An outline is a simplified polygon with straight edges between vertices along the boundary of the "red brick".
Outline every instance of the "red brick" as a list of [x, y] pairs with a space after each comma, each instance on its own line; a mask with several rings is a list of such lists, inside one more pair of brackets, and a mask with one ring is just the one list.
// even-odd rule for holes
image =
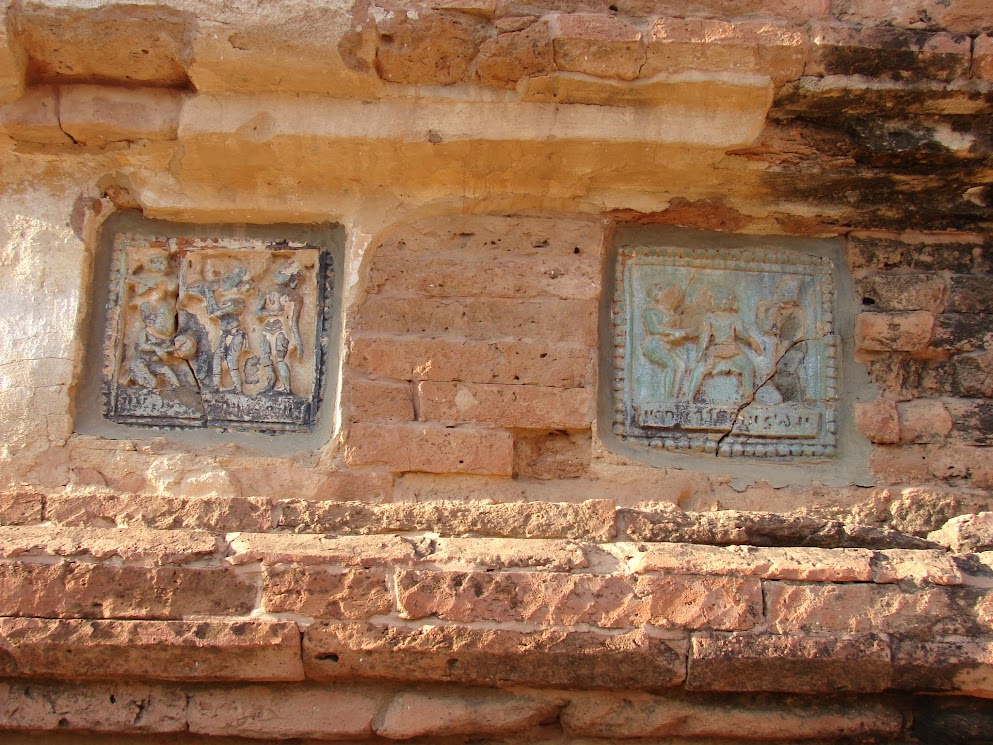
[[875, 26], [865, 28], [823, 24], [816, 25], [812, 31], [811, 55], [805, 70], [805, 75], [859, 75], [897, 80], [935, 79], [947, 81], [968, 76], [972, 41], [966, 36]]
[[383, 21], [378, 23], [379, 41], [376, 53], [376, 69], [382, 79], [396, 83], [449, 85], [464, 79], [485, 35], [486, 21], [466, 14], [441, 13], [423, 10], [409, 14], [403, 10], [387, 14]]
[[871, 352], [892, 351], [920, 351], [926, 347], [931, 338], [935, 320], [933, 314], [923, 311], [894, 313], [861, 313], [856, 318], [856, 345], [858, 349]]
[[968, 639], [928, 639], [924, 640], [902, 639], [893, 640], [894, 688], [915, 691], [923, 690], [949, 692], [988, 699], [993, 697], [993, 637], [986, 636]]
[[391, 700], [374, 728], [377, 735], [391, 739], [407, 739], [422, 736], [484, 735], [520, 731], [555, 718], [561, 703], [550, 698], [485, 690], [461, 689], [457, 690], [417, 691], [402, 691]]
[[411, 626], [329, 621], [310, 625], [304, 637], [304, 656], [308, 677], [317, 680], [343, 680], [361, 678], [501, 686], [513, 685], [575, 689], [661, 688], [680, 684], [685, 676], [686, 641], [666, 640], [647, 635], [643, 628], [616, 636], [588, 631], [479, 629], [456, 625]]
[[968, 352], [993, 348], [993, 313], [942, 313], [935, 318], [934, 333], [931, 346], [939, 350], [950, 352]]
[[861, 634], [874, 632], [918, 636], [939, 633], [972, 633], [977, 629], [976, 620], [967, 609], [961, 607], [946, 588], [929, 588], [918, 591], [906, 590], [894, 585], [847, 584], [843, 585], [795, 585], [777, 582], [768, 582], [764, 584], [769, 631], [779, 634], [810, 633], [820, 634], [825, 633]]
[[924, 311], [935, 313], [942, 311], [946, 293], [946, 283], [943, 277], [934, 273], [885, 271], [870, 273], [856, 280], [856, 288], [863, 305], [876, 312]]
[[0, 494], [0, 525], [24, 525], [41, 521], [43, 500], [42, 495], [30, 492], [23, 492], [19, 491]]
[[210, 558], [219, 551], [219, 538], [204, 531], [154, 531], [141, 528], [134, 529], [72, 528], [53, 526], [18, 526], [14, 527], [0, 527], [0, 558], [47, 557], [90, 557], [101, 560], [117, 557], [126, 562], [140, 562], [153, 565], [182, 564]]
[[118, 567], [101, 564], [67, 562], [56, 564], [15, 563], [0, 564], [0, 616], [20, 616], [86, 618], [176, 619], [191, 615], [248, 615], [254, 606], [256, 586], [225, 568], [194, 569], [173, 567], [154, 568]]
[[597, 302], [589, 300], [570, 300], [554, 298], [523, 299], [497, 298], [449, 298], [443, 299], [423, 298], [401, 298], [370, 295], [359, 310], [355, 329], [362, 332], [418, 336], [424, 338], [436, 337], [499, 342], [515, 340], [529, 340], [540, 343], [568, 343], [591, 346], [596, 342]]
[[987, 0], [957, 0], [951, 3], [944, 0], [832, 0], [832, 14], [843, 21], [870, 25], [890, 25], [906, 28], [941, 28], [953, 32], [973, 34], [993, 28]]
[[852, 270], [865, 269], [879, 270], [888, 269], [913, 270], [923, 272], [945, 270], [960, 273], [968, 273], [972, 271], [975, 261], [975, 252], [983, 245], [984, 236], [978, 234], [905, 232], [899, 233], [876, 231], [856, 231], [849, 234], [848, 250]]
[[872, 442], [878, 443], [891, 444], [900, 442], [900, 429], [896, 404], [886, 399], [878, 399], [873, 401], [857, 403], [855, 407], [855, 419], [858, 430]]
[[689, 737], [696, 738], [738, 739], [745, 732], [750, 740], [766, 741], [822, 739], [831, 742], [852, 738], [856, 739], [877, 737], [892, 738], [900, 734], [904, 724], [903, 712], [897, 706], [875, 703], [804, 701], [803, 706], [769, 700], [726, 700], [712, 701], [631, 693], [609, 695], [602, 693], [575, 693], [570, 696], [571, 702], [562, 712], [561, 722], [566, 735], [611, 738]]
[[993, 35], [989, 34], [985, 34], [977, 37], [974, 42], [973, 51], [973, 64], [971, 73], [972, 77], [989, 82], [993, 82]]
[[900, 441], [904, 443], [930, 443], [943, 441], [952, 430], [952, 419], [947, 408], [939, 401], [923, 399], [903, 402], [898, 405]]
[[587, 624], [607, 628], [637, 627], [646, 623], [665, 628], [736, 630], [752, 628], [762, 616], [762, 602], [759, 581], [752, 579], [683, 576], [665, 577], [644, 576], [636, 577], [542, 573], [437, 572], [439, 571], [401, 571], [397, 577], [398, 606], [401, 616], [412, 620], [435, 616], [444, 620], [459, 622], [493, 621], [567, 625]]
[[993, 488], [993, 448], [954, 444], [945, 446], [934, 446], [927, 449], [927, 464], [930, 475], [939, 479], [955, 479], [967, 480], [972, 487], [986, 489]]
[[123, 734], [186, 732], [187, 696], [180, 688], [129, 681], [122, 683], [89, 683], [84, 684], [2, 681], [0, 685], [0, 730], [15, 730], [110, 733]]
[[386, 701], [387, 692], [358, 686], [328, 688], [306, 685], [291, 686], [242, 686], [234, 688], [215, 688], [195, 689], [189, 699], [189, 729], [192, 733], [230, 737], [265, 738], [316, 738], [322, 740], [370, 736], [373, 718]]
[[718, 691], [776, 691], [796, 693], [880, 692], [890, 687], [891, 678], [890, 647], [884, 639], [874, 636], [835, 638], [827, 637], [708, 633], [698, 633], [692, 637], [687, 682], [688, 689]]
[[336, 572], [326, 569], [311, 567], [265, 567], [263, 577], [262, 609], [269, 613], [292, 613], [314, 618], [353, 619], [365, 619], [378, 614], [388, 614], [393, 610], [393, 604], [387, 583], [387, 576], [384, 570], [351, 570]]
[[959, 395], [970, 397], [993, 397], [993, 352], [983, 352], [956, 355], [953, 359], [955, 388]]
[[301, 680], [303, 676], [300, 633], [293, 623], [259, 621], [197, 622], [58, 620], [34, 618], [1, 618], [0, 623], [0, 667], [8, 677], [113, 678], [194, 681], [274, 681]]
[[379, 505], [367, 505], [358, 503], [312, 502], [300, 500], [284, 500], [276, 504], [280, 512], [279, 527], [291, 529], [299, 533], [375, 534], [429, 531], [443, 536], [469, 534], [485, 536], [531, 538], [567, 538], [596, 541], [611, 541], [615, 534], [615, 517], [613, 503], [609, 500], [588, 500], [581, 503], [523, 502], [498, 503], [455, 501], [401, 502]]
[[754, 21], [737, 18], [733, 22], [714, 18], [662, 17], [653, 22], [649, 38], [646, 63], [639, 76], [650, 77], [660, 74], [674, 74], [690, 72], [733, 72], [769, 74], [777, 85], [802, 76], [807, 53], [807, 36], [801, 29], [780, 22]]
[[83, 492], [48, 495], [46, 499], [46, 518], [57, 524], [72, 526], [101, 526], [116, 525], [120, 527], [143, 526], [160, 530], [189, 528], [223, 532], [245, 530], [253, 531], [269, 530], [272, 526], [270, 502], [266, 499], [234, 497], [171, 497], [159, 495], [129, 494], [94, 494]]
[[589, 427], [595, 417], [593, 389], [579, 388], [569, 389], [520, 385], [499, 385], [464, 383], [420, 382], [418, 386], [421, 417], [426, 420], [450, 424], [477, 423], [524, 429], [583, 429]]
[[599, 77], [633, 80], [638, 76], [646, 58], [640, 30], [620, 18], [608, 15], [573, 13], [556, 15], [553, 27], [553, 46], [556, 65], [559, 70], [583, 73]]
[[353, 424], [346, 438], [346, 459], [350, 465], [382, 466], [396, 472], [421, 471], [435, 473], [471, 473], [487, 475], [511, 475], [513, 462], [513, 442], [510, 433], [502, 431], [415, 424], [402, 425]]
[[519, 479], [538, 479], [542, 480], [577, 479], [589, 475], [593, 457], [592, 433], [589, 428], [581, 431], [516, 432], [514, 442], [514, 478]]
[[401, 383], [353, 379], [348, 384], [347, 408], [351, 422], [411, 421], [415, 420], [413, 400], [414, 394], [413, 386], [409, 383]]
[[440, 538], [434, 542], [432, 552], [425, 557], [425, 561], [451, 568], [492, 569], [526, 568], [547, 571], [566, 572], [589, 567], [590, 563], [581, 546], [571, 541], [542, 539], [454, 537]]
[[349, 360], [352, 369], [365, 374], [407, 380], [453, 381], [502, 384], [546, 385], [567, 388], [581, 387], [592, 383], [593, 363], [593, 349], [587, 346], [547, 343], [543, 341], [527, 342], [508, 341], [480, 342], [439, 339], [417, 339], [390, 337], [376, 337], [360, 334], [352, 338]]
[[263, 534], [241, 534], [231, 538], [228, 561], [235, 565], [259, 562], [272, 565], [286, 563], [345, 567], [399, 565], [412, 563], [417, 557], [417, 540], [396, 536], [352, 536], [296, 535], [281, 533]]
[[486, 297], [493, 298], [531, 298], [550, 297], [579, 300], [595, 300], [599, 297], [601, 268], [598, 254], [591, 251], [579, 254], [559, 253], [543, 256], [509, 256], [495, 252], [490, 256], [471, 256], [467, 257], [404, 255], [378, 258], [373, 265], [368, 282], [370, 292], [388, 296], [416, 296], [428, 298]]
[[547, 22], [540, 21], [529, 24], [525, 29], [517, 29], [498, 35], [483, 42], [476, 60], [476, 77], [483, 83], [506, 88], [513, 88], [520, 79], [533, 75], [544, 74], [553, 71], [555, 67], [550, 30]]

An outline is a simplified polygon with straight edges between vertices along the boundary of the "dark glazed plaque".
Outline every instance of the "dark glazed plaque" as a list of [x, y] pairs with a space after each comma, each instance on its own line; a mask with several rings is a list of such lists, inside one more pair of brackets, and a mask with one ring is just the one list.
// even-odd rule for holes
[[322, 392], [334, 282], [333, 255], [319, 247], [303, 242], [235, 237], [156, 235], [124, 230], [113, 235], [103, 383], [104, 416], [117, 423], [157, 427], [294, 432], [313, 430]]
[[614, 336], [614, 433], [621, 439], [663, 450], [704, 453], [750, 459], [821, 460], [833, 457], [836, 450], [840, 340], [834, 330], [833, 266], [829, 257], [749, 247], [714, 250], [689, 248], [626, 246], [618, 250], [611, 324]]

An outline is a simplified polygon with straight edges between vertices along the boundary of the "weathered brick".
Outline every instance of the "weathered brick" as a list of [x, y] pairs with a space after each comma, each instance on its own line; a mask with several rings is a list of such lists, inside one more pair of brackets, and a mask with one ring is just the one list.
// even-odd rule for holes
[[555, 69], [551, 35], [548, 22], [543, 21], [528, 24], [526, 28], [509, 30], [483, 42], [476, 60], [476, 76], [482, 83], [507, 88], [513, 88], [519, 80], [529, 76], [549, 73]]
[[384, 257], [374, 263], [368, 281], [369, 291], [385, 296], [439, 298], [487, 297], [492, 298], [529, 298], [552, 297], [577, 300], [594, 300], [599, 296], [601, 268], [598, 253], [590, 251], [578, 254], [568, 253], [518, 257], [495, 252], [490, 256], [471, 256], [467, 257], [408, 255]]
[[581, 546], [571, 541], [545, 539], [487, 538], [441, 538], [436, 541], [432, 553], [424, 559], [429, 562], [453, 568], [488, 569], [529, 568], [550, 571], [566, 572], [588, 567], [589, 562]]
[[640, 30], [620, 18], [608, 15], [574, 13], [556, 15], [553, 33], [553, 47], [556, 66], [559, 70], [583, 73], [599, 77], [633, 80], [637, 77], [645, 61], [645, 51]]
[[993, 35], [988, 33], [979, 36], [974, 40], [973, 47], [973, 64], [971, 74], [972, 77], [989, 82], [993, 82]]
[[487, 735], [523, 730], [555, 717], [562, 703], [552, 698], [487, 690], [462, 689], [456, 691], [440, 689], [436, 691], [402, 691], [392, 698], [373, 728], [377, 735], [391, 739], [406, 739], [423, 736]]
[[752, 546], [714, 546], [658, 543], [654, 544], [619, 544], [626, 552], [629, 569], [635, 573], [661, 573], [665, 574], [754, 576], [766, 579], [796, 580], [814, 582], [862, 582], [871, 580], [873, 575], [871, 566], [874, 553], [868, 549], [774, 548], [759, 548]]
[[877, 443], [890, 444], [900, 442], [900, 427], [898, 417], [897, 408], [894, 402], [884, 399], [879, 399], [872, 401], [855, 403], [855, 420], [858, 430], [872, 442]]
[[257, 498], [188, 497], [184, 498], [155, 495], [121, 494], [93, 494], [83, 493], [51, 494], [46, 499], [46, 518], [57, 524], [72, 526], [101, 526], [116, 525], [120, 527], [143, 526], [159, 530], [180, 529], [197, 529], [219, 531], [262, 531], [272, 528], [271, 506], [268, 500]]
[[415, 419], [413, 399], [414, 391], [411, 383], [402, 383], [356, 379], [352, 379], [348, 385], [347, 405], [350, 421], [357, 422], [411, 421]]
[[945, 402], [947, 407], [944, 419], [937, 419], [936, 428], [940, 431], [951, 431], [957, 439], [975, 445], [988, 445], [993, 444], [993, 401], [970, 399], [949, 399]]
[[719, 701], [635, 693], [609, 695], [602, 693], [574, 693], [559, 719], [567, 735], [609, 738], [687, 737], [698, 738], [738, 738], [743, 733], [757, 741], [824, 739], [831, 741], [868, 737], [894, 737], [903, 729], [903, 713], [898, 707], [874, 702], [868, 703], [805, 701], [802, 708], [771, 700], [723, 698]]
[[75, 528], [39, 526], [0, 527], [0, 558], [19, 558], [31, 556], [64, 557], [86, 556], [101, 560], [117, 557], [126, 562], [142, 562], [150, 564], [181, 564], [212, 557], [219, 549], [219, 540], [214, 535], [201, 531], [153, 531], [142, 528], [132, 529]]
[[879, 358], [866, 361], [866, 366], [870, 379], [886, 397], [896, 400], [946, 395], [952, 395], [954, 370], [953, 364], [941, 359], [918, 359], [903, 353], [892, 353]]
[[540, 480], [581, 478], [588, 475], [592, 460], [592, 434], [590, 428], [582, 431], [561, 431], [525, 433], [521, 432], [515, 433], [514, 446], [514, 477], [518, 479], [540, 479]]
[[364, 567], [405, 564], [413, 562], [417, 556], [416, 541], [396, 536], [344, 536], [298, 535], [279, 533], [264, 534], [240, 534], [231, 539], [228, 561], [235, 565], [258, 562], [272, 565], [286, 563], [351, 567]]
[[968, 696], [976, 696], [989, 699], [993, 694], [993, 638], [987, 636], [968, 639], [894, 639], [893, 644], [894, 688], [915, 691], [923, 690], [953, 692]]
[[922, 399], [902, 402], [898, 405], [899, 423], [899, 441], [905, 443], [921, 443], [942, 442], [952, 429], [952, 419], [947, 408], [939, 401]]
[[970, 352], [976, 350], [993, 348], [993, 313], [976, 313], [972, 314], [954, 313], [944, 313], [935, 317], [934, 333], [931, 343], [932, 347], [939, 350], [953, 352]]
[[513, 460], [513, 437], [507, 431], [448, 427], [418, 424], [398, 425], [356, 423], [350, 428], [346, 441], [346, 458], [350, 465], [382, 466], [397, 472], [421, 471], [435, 473], [471, 473], [491, 475], [511, 475]]
[[456, 424], [479, 423], [513, 428], [532, 429], [580, 429], [589, 427], [595, 416], [595, 404], [593, 390], [589, 388], [565, 389], [539, 386], [499, 385], [468, 383], [420, 382], [418, 386], [421, 416], [425, 420]]
[[944, 270], [968, 274], [973, 268], [975, 250], [983, 244], [983, 237], [978, 235], [922, 233], [888, 233], [855, 231], [849, 235], [848, 247], [850, 264], [853, 270], [864, 269], [874, 270], [889, 269], [924, 271], [937, 271]]
[[589, 300], [569, 300], [554, 298], [523, 299], [501, 298], [449, 298], [443, 299], [401, 298], [370, 295], [359, 309], [356, 329], [366, 333], [381, 333], [487, 341], [531, 340], [540, 343], [568, 343], [592, 346], [596, 341], [597, 303]]
[[192, 733], [230, 737], [267, 738], [287, 739], [296, 738], [339, 739], [352, 737], [363, 738], [371, 735], [373, 718], [386, 701], [388, 692], [357, 686], [329, 688], [309, 685], [283, 686], [279, 687], [254, 685], [224, 688], [203, 688], [192, 691], [189, 701], [189, 729]]
[[811, 55], [805, 70], [805, 75], [859, 75], [894, 80], [934, 79], [947, 81], [968, 76], [972, 43], [968, 36], [875, 26], [863, 28], [823, 24], [816, 24], [812, 30]]
[[593, 355], [591, 347], [548, 343], [544, 341], [524, 342], [509, 341], [479, 342], [438, 339], [409, 339], [393, 337], [373, 337], [359, 333], [351, 341], [349, 364], [354, 370], [371, 375], [407, 380], [453, 381], [504, 384], [546, 385], [567, 388], [581, 387], [592, 383]]
[[968, 397], [993, 397], [993, 352], [982, 352], [960, 354], [953, 357], [955, 393]]
[[491, 621], [540, 623], [551, 625], [573, 625], [586, 623], [605, 628], [636, 627], [648, 623], [665, 628], [736, 630], [752, 628], [761, 617], [762, 600], [758, 581], [753, 579], [688, 576], [646, 576], [634, 577], [540, 573], [439, 572], [412, 570], [397, 574], [398, 609], [403, 617], [413, 619], [435, 616], [444, 620], [460, 622]]
[[991, 24], [988, 4], [983, 0], [959, 0], [953, 3], [942, 0], [833, 0], [831, 6], [833, 15], [843, 21], [869, 25], [890, 25], [905, 28], [919, 28], [923, 25], [929, 28], [939, 28], [954, 32], [971, 34], [990, 29]]
[[113, 142], [144, 140], [176, 140], [180, 113], [185, 95], [178, 91], [159, 88], [145, 88], [141, 89], [103, 86], [74, 85], [61, 88], [59, 100], [59, 118], [62, 129], [78, 143], [90, 146], [101, 147]]
[[767, 581], [764, 585], [769, 631], [780, 634], [821, 633], [865, 634], [873, 632], [899, 634], [909, 636], [927, 636], [937, 633], [974, 633], [982, 628], [968, 605], [976, 596], [955, 593], [945, 588], [930, 588], [919, 591], [906, 591], [897, 586], [868, 584], [798, 585]]
[[872, 580], [877, 583], [897, 583], [909, 581], [919, 584], [925, 583], [950, 586], [959, 586], [965, 584], [967, 575], [954, 559], [945, 552], [938, 550], [921, 550], [892, 549], [875, 553], [872, 562]]
[[942, 310], [946, 289], [945, 279], [937, 274], [925, 273], [874, 272], [857, 279], [855, 285], [863, 306], [868, 310], [883, 312], [924, 311], [935, 313]]
[[653, 22], [648, 39], [646, 62], [641, 72], [641, 77], [650, 77], [659, 74], [674, 74], [690, 72], [725, 72], [732, 69], [737, 72], [769, 74], [777, 85], [802, 76], [807, 53], [807, 38], [805, 33], [793, 26], [769, 21], [754, 21], [737, 18], [733, 22], [715, 18], [662, 17]]
[[380, 614], [387, 614], [392, 611], [393, 605], [387, 582], [387, 576], [384, 570], [350, 570], [337, 572], [315, 567], [282, 566], [264, 568], [263, 576], [262, 609], [269, 613], [294, 613], [313, 618], [364, 619]]
[[129, 681], [122, 683], [89, 683], [83, 684], [2, 681], [0, 685], [0, 730], [45, 730], [65, 732], [79, 731], [122, 734], [185, 732], [187, 706], [185, 692], [180, 688]]
[[0, 107], [0, 130], [15, 140], [44, 144], [72, 144], [72, 140], [59, 125], [57, 88], [50, 86], [38, 86], [31, 89], [18, 99]]
[[957, 274], [950, 277], [949, 284], [949, 295], [945, 310], [951, 313], [993, 313], [993, 286], [988, 275], [967, 275]]
[[43, 495], [26, 491], [0, 493], [0, 525], [24, 525], [42, 521]]
[[35, 618], [1, 618], [0, 623], [0, 668], [6, 676], [96, 679], [114, 678], [192, 681], [282, 681], [303, 679], [300, 633], [294, 623], [258, 621], [197, 622], [58, 620]]
[[304, 637], [304, 657], [308, 677], [317, 680], [343, 680], [361, 678], [501, 686], [515, 685], [573, 689], [661, 688], [680, 684], [685, 677], [686, 641], [666, 640], [651, 636], [641, 629], [617, 635], [588, 631], [480, 629], [456, 625], [432, 625], [416, 627], [327, 621], [309, 626]]
[[929, 539], [958, 553], [993, 551], [993, 512], [981, 512], [977, 514], [957, 516], [946, 522], [941, 529], [929, 533]]
[[919, 351], [925, 348], [931, 338], [935, 323], [935, 318], [931, 313], [924, 311], [894, 313], [862, 313], [857, 316], [855, 325], [856, 345], [858, 349], [871, 352], [900, 351]]
[[410, 14], [403, 11], [388, 14], [383, 21], [378, 23], [379, 41], [376, 53], [376, 70], [382, 79], [396, 83], [449, 85], [464, 79], [486, 33], [486, 20], [465, 14], [455, 14], [421, 10]]
[[786, 635], [765, 635], [707, 632], [694, 634], [691, 641], [687, 683], [688, 689], [718, 691], [776, 691], [798, 693], [878, 692], [889, 688], [892, 671], [889, 645], [885, 639], [874, 635], [841, 638]]
[[939, 479], [966, 479], [974, 488], [993, 488], [993, 449], [982, 446], [973, 446], [962, 444], [951, 444], [943, 446], [932, 446], [927, 451], [927, 464], [930, 475]]
[[0, 563], [0, 616], [19, 616], [89, 618], [177, 619], [192, 615], [247, 615], [253, 609], [256, 593], [255, 585], [225, 568], [194, 569], [175, 567], [147, 568], [68, 562], [56, 564], [15, 563]]
[[280, 512], [279, 527], [301, 532], [323, 532], [364, 534], [429, 531], [445, 536], [467, 534], [486, 536], [530, 538], [567, 538], [597, 541], [608, 541], [614, 538], [614, 508], [611, 500], [588, 500], [582, 503], [520, 502], [500, 503], [452, 501], [402, 502], [379, 505], [368, 505], [357, 503], [313, 502], [298, 500], [284, 500], [276, 504]]

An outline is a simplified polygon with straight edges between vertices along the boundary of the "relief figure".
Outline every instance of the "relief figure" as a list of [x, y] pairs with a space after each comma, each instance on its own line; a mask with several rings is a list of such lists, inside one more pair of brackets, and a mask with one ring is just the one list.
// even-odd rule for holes
[[291, 393], [291, 375], [287, 357], [291, 349], [298, 360], [303, 356], [303, 347], [299, 326], [299, 321], [302, 308], [302, 297], [296, 289], [301, 275], [295, 263], [291, 262], [279, 270], [274, 277], [275, 285], [260, 298], [255, 315], [261, 321], [260, 364], [265, 373], [265, 390]]
[[755, 365], [742, 343], [747, 344], [760, 357], [763, 352], [762, 347], [739, 314], [737, 297], [732, 287], [718, 286], [712, 290], [713, 308], [703, 318], [696, 363], [690, 381], [687, 399], [692, 402], [707, 379], [721, 375], [735, 375], [740, 381], [739, 401], [749, 398], [754, 391]]
[[653, 305], [644, 311], [643, 320], [646, 336], [642, 343], [642, 351], [646, 359], [663, 370], [661, 390], [661, 400], [669, 400], [675, 398], [687, 368], [684, 345], [690, 339], [697, 335], [690, 330], [680, 327], [680, 311], [686, 293], [676, 285], [658, 284], [649, 289], [648, 296]]
[[805, 369], [806, 349], [805, 339], [808, 332], [807, 314], [800, 301], [803, 279], [798, 276], [787, 276], [777, 284], [774, 301], [764, 301], [758, 305], [757, 312], [760, 318], [767, 318], [771, 321], [778, 339], [773, 363], [775, 372], [771, 382], [784, 401], [802, 401], [806, 399]]
[[[213, 355], [212, 374], [213, 387], [218, 391], [233, 390], [240, 394], [244, 394], [244, 384], [241, 370], [242, 356], [249, 348], [247, 336], [241, 325], [241, 317], [246, 307], [244, 296], [252, 287], [246, 270], [240, 267], [230, 271], [220, 279], [189, 287], [186, 291], [204, 300], [208, 314], [220, 323], [220, 335]], [[227, 388], [222, 387], [223, 372], [226, 367], [233, 386]]]

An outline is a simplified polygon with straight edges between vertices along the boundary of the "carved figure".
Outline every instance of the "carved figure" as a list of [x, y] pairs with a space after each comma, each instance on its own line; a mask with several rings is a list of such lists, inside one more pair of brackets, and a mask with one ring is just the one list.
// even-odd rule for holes
[[[218, 390], [233, 390], [241, 394], [245, 393], [241, 367], [241, 356], [249, 348], [247, 336], [241, 325], [241, 317], [246, 307], [245, 299], [241, 296], [250, 290], [251, 284], [246, 270], [240, 267], [231, 271], [219, 280], [192, 286], [187, 289], [188, 293], [201, 297], [205, 301], [207, 313], [212, 317], [217, 319], [220, 325], [220, 335], [213, 355], [212, 374], [213, 387]], [[230, 388], [222, 388], [222, 377], [225, 367], [233, 383]], [[218, 293], [222, 299], [218, 303]]]
[[757, 311], [760, 317], [771, 317], [778, 338], [774, 359], [775, 374], [772, 381], [784, 400], [801, 401], [806, 398], [806, 391], [804, 369], [806, 355], [807, 315], [800, 301], [803, 279], [798, 276], [787, 276], [776, 285], [774, 302], [766, 301], [759, 304]]
[[662, 401], [675, 397], [679, 385], [685, 374], [687, 366], [684, 350], [679, 349], [687, 340], [696, 336], [692, 331], [680, 327], [680, 311], [685, 295], [683, 289], [674, 285], [658, 284], [649, 289], [648, 296], [653, 305], [643, 312], [643, 320], [646, 336], [642, 343], [642, 352], [647, 359], [663, 371], [661, 390]]
[[136, 273], [128, 276], [126, 282], [132, 288], [135, 296], [141, 300], [140, 307], [143, 319], [155, 329], [160, 338], [172, 338], [175, 333], [177, 318], [178, 278], [170, 272], [173, 259], [169, 254], [153, 254], [145, 258], [141, 266], [145, 273]]
[[751, 358], [745, 351], [742, 342], [749, 344], [758, 356], [762, 354], [762, 347], [738, 314], [737, 297], [733, 289], [726, 286], [717, 286], [712, 290], [713, 310], [704, 315], [699, 340], [698, 357], [689, 383], [688, 400], [693, 401], [703, 384], [708, 378], [719, 375], [736, 375], [740, 380], [740, 394], [742, 399], [751, 396], [754, 389], [755, 366]]
[[301, 275], [296, 263], [290, 262], [280, 269], [274, 277], [275, 286], [262, 296], [256, 310], [256, 317], [261, 320], [260, 363], [266, 375], [265, 389], [291, 393], [291, 372], [286, 358], [291, 349], [298, 360], [303, 356], [303, 346], [299, 328], [299, 321], [302, 308], [302, 299], [296, 288]]

